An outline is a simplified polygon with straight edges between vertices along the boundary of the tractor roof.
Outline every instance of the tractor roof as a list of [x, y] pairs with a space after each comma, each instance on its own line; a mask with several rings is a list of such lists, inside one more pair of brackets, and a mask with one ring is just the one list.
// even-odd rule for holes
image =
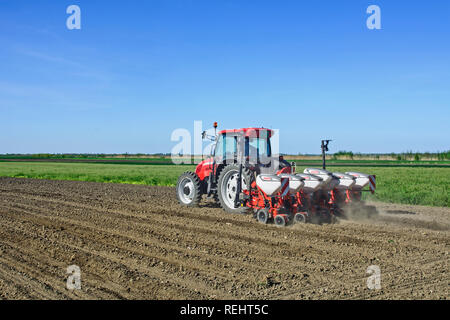
[[222, 130], [218, 133], [221, 135], [221, 134], [234, 135], [243, 135], [247, 137], [248, 136], [259, 137], [261, 132], [266, 132], [263, 134], [267, 134], [269, 138], [274, 134], [273, 130], [265, 128], [241, 128], [239, 129], [230, 129]]

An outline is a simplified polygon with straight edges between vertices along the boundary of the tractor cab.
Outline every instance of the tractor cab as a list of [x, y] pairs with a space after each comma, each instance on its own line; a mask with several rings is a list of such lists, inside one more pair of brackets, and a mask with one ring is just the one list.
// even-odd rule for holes
[[270, 165], [272, 156], [270, 139], [273, 134], [273, 130], [262, 128], [242, 128], [244, 129], [226, 130], [221, 130], [217, 136], [213, 157], [216, 164], [223, 164], [244, 163], [250, 165]]

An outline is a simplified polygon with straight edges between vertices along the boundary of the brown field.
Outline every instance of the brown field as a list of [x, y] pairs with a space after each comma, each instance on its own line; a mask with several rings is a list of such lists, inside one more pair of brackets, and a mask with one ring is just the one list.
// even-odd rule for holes
[[[175, 199], [174, 188], [101, 183], [0, 178], [0, 299], [400, 299], [449, 299], [449, 280], [450, 208], [439, 208], [375, 203], [380, 212], [379, 216], [370, 220], [345, 221], [332, 225], [299, 225], [283, 228], [256, 223], [251, 216], [226, 214], [212, 202], [206, 201], [201, 208], [193, 209], [180, 207]], [[66, 267], [75, 264], [81, 268], [81, 290], [66, 290]], [[381, 290], [369, 290], [366, 285], [366, 268], [372, 264], [381, 267]]]

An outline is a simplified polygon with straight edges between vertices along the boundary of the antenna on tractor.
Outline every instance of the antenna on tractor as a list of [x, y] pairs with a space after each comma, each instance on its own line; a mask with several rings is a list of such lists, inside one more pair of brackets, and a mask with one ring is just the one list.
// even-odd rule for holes
[[322, 140], [321, 143], [322, 155], [323, 165], [323, 169], [326, 169], [326, 152], [329, 150], [328, 147], [329, 142], [333, 140]]

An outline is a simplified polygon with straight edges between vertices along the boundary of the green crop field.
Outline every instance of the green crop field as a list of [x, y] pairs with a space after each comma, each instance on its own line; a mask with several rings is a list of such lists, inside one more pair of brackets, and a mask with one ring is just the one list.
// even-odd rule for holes
[[[70, 180], [136, 184], [168, 186], [175, 186], [178, 177], [182, 172], [195, 169], [194, 165], [156, 165], [87, 163], [29, 162], [0, 162], [0, 176], [47, 179]], [[370, 199], [388, 202], [450, 207], [450, 167], [377, 167], [368, 167], [348, 166], [344, 167], [332, 166], [329, 170], [343, 172], [351, 170], [377, 175], [377, 190], [375, 195], [367, 195]], [[297, 172], [303, 171], [304, 166], [297, 166]]]

